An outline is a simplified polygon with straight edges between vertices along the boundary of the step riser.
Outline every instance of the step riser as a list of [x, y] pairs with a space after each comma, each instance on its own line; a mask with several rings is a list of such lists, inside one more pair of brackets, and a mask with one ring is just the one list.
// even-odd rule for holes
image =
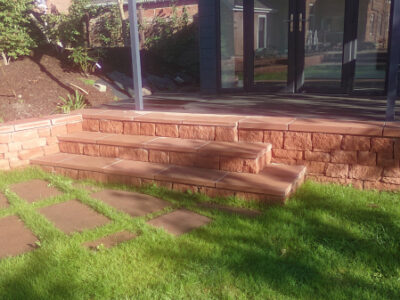
[[129, 147], [84, 143], [60, 141], [59, 145], [61, 153], [78, 154], [97, 157], [107, 157], [118, 158], [136, 161], [150, 162], [185, 166], [233, 172], [259, 174], [271, 161], [271, 150], [267, 150], [257, 158], [252, 159], [219, 155], [207, 155], [189, 152], [164, 151], [151, 149], [147, 149], [143, 147]]

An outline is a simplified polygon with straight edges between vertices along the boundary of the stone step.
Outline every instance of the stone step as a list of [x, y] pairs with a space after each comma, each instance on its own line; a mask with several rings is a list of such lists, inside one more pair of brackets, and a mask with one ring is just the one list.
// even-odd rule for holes
[[60, 153], [31, 160], [31, 164], [41, 166], [44, 170], [57, 173], [77, 179], [91, 179], [102, 182], [121, 183], [139, 186], [154, 183], [174, 190], [200, 192], [212, 197], [221, 196], [231, 196], [235, 195], [242, 198], [259, 200], [269, 203], [283, 203], [296, 189], [304, 180], [306, 168], [302, 166], [290, 166], [273, 164], [269, 165], [259, 174], [239, 173], [190, 167], [127, 160], [116, 158], [95, 157], [73, 154]]
[[238, 143], [183, 139], [167, 137], [146, 136], [138, 135], [126, 135], [96, 132], [82, 131], [58, 137], [60, 150], [62, 153], [78, 154], [126, 159], [130, 160], [187, 166], [243, 173], [252, 173], [256, 174], [263, 170], [271, 161], [271, 145], [260, 143]]

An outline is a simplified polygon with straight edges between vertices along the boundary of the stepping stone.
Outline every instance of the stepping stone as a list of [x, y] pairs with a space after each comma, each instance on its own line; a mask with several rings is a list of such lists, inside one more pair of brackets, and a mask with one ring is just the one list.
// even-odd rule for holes
[[49, 186], [48, 182], [41, 180], [36, 179], [27, 182], [23, 182], [11, 185], [11, 190], [17, 194], [21, 198], [25, 200], [30, 203], [31, 203], [51, 197], [54, 197], [63, 194], [59, 190], [54, 187]]
[[91, 193], [98, 191], [100, 188], [88, 185], [87, 185], [80, 183], [74, 183], [73, 186], [73, 188], [79, 189], [83, 189]]
[[9, 256], [15, 256], [35, 249], [36, 247], [37, 238], [29, 229], [25, 227], [24, 223], [16, 216], [11, 216], [0, 219], [0, 259]]
[[177, 236], [188, 232], [201, 226], [208, 224], [211, 220], [211, 219], [202, 215], [184, 209], [180, 209], [148, 221], [150, 225], [161, 228], [172, 234]]
[[134, 217], [142, 216], [159, 211], [171, 205], [165, 201], [148, 195], [132, 192], [131, 192], [106, 189], [91, 195], [94, 198], [102, 201], [109, 205]]
[[9, 207], [9, 203], [7, 198], [1, 193], [0, 194], [0, 209], [4, 209]]
[[96, 227], [101, 226], [109, 222], [108, 218], [98, 213], [91, 208], [83, 204], [77, 200], [70, 200], [70, 201], [53, 205], [40, 209], [40, 212], [56, 225], [55, 226], [67, 234], [77, 231], [82, 231], [86, 229], [92, 229]]
[[227, 206], [214, 203], [200, 203], [197, 205], [203, 208], [214, 209], [216, 209], [227, 213], [240, 215], [248, 217], [256, 217], [262, 214], [261, 213], [261, 212], [254, 210], [244, 208], [234, 207]]
[[127, 231], [122, 231], [99, 239], [94, 241], [87, 242], [83, 244], [84, 246], [89, 248], [93, 250], [96, 250], [98, 246], [102, 245], [106, 248], [110, 248], [121, 243], [131, 240], [137, 237], [137, 235]]

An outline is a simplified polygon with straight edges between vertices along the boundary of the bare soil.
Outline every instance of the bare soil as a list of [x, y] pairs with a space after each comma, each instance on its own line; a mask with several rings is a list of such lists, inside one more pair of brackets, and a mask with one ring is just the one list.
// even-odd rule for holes
[[101, 74], [91, 75], [87, 77], [75, 69], [64, 59], [50, 51], [38, 51], [31, 56], [12, 62], [8, 66], [0, 65], [0, 121], [12, 121], [18, 119], [37, 117], [58, 113], [57, 104], [61, 102], [60, 97], [67, 97], [68, 94], [74, 94], [76, 88], [70, 84], [76, 85], [87, 91], [90, 95], [84, 95], [88, 106], [97, 106], [113, 100], [113, 95], [111, 91], [104, 93], [100, 92], [87, 82], [91, 81], [95, 81], [101, 77]]

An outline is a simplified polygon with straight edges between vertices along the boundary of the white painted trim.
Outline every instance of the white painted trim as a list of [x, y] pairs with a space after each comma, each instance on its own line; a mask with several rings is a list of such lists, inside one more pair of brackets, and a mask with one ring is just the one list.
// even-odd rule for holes
[[260, 23], [260, 19], [265, 19], [264, 26], [264, 47], [262, 47], [262, 48], [266, 48], [267, 46], [267, 28], [268, 30], [267, 23], [267, 15], [258, 15], [257, 26], [257, 48], [260, 48], [259, 45], [260, 45], [259, 36]]

